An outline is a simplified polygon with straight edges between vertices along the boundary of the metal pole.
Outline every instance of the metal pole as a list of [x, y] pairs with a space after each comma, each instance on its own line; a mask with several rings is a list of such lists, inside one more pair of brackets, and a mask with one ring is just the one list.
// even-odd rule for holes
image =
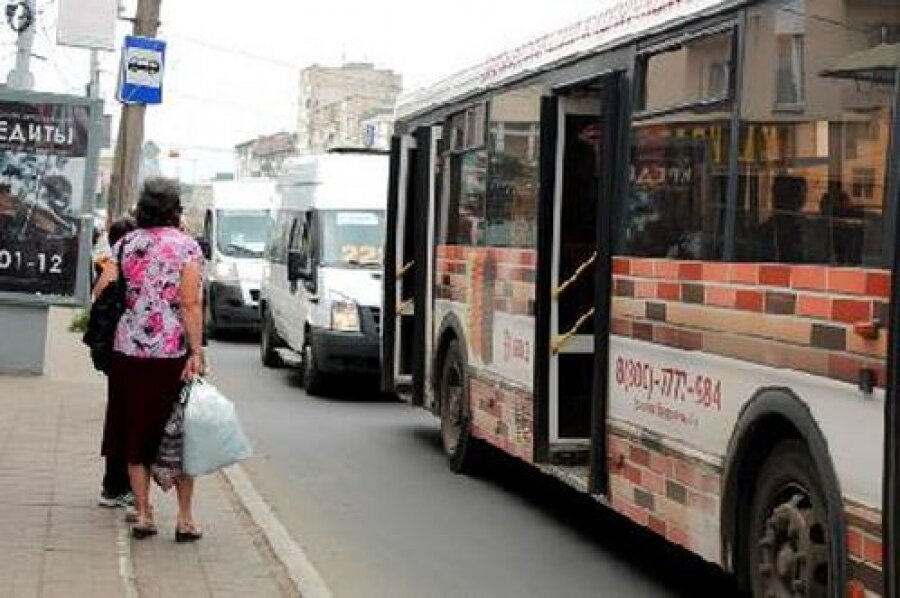
[[96, 99], [100, 97], [100, 62], [98, 50], [92, 49], [90, 52], [90, 81], [88, 89], [88, 97]]
[[30, 62], [35, 34], [35, 21], [37, 17], [36, 6], [36, 0], [25, 0], [32, 21], [27, 28], [18, 34], [17, 42], [16, 65], [10, 72], [7, 79], [8, 86], [13, 89], [24, 90], [31, 90], [34, 86], [34, 78], [30, 70]]

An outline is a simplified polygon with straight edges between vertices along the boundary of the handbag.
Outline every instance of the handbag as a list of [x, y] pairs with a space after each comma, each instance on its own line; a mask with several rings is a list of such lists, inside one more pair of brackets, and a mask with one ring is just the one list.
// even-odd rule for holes
[[125, 310], [126, 290], [126, 284], [122, 266], [122, 261], [124, 253], [124, 242], [119, 247], [117, 264], [118, 276], [115, 282], [107, 285], [94, 302], [91, 307], [86, 330], [82, 338], [83, 343], [89, 347], [92, 361], [95, 368], [99, 371], [106, 373], [112, 354], [116, 330], [120, 319]]
[[233, 403], [229, 400], [211, 384], [199, 377], [189, 383], [187, 402], [184, 409], [184, 433], [183, 470], [186, 475], [196, 476], [210, 474], [251, 456], [252, 450], [239, 421]]
[[153, 478], [165, 493], [174, 486], [176, 480], [183, 472], [184, 424], [185, 405], [190, 393], [190, 385], [184, 385], [179, 398], [174, 404], [169, 418], [164, 429], [162, 438], [154, 462], [151, 467], [151, 473]]

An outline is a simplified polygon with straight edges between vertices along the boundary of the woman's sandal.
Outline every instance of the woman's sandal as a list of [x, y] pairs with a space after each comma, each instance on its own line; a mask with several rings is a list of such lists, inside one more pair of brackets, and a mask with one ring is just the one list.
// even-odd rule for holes
[[158, 531], [154, 523], [139, 523], [133, 526], [131, 530], [132, 536], [134, 539], [141, 540], [156, 535]]
[[140, 540], [156, 535], [158, 531], [152, 517], [152, 507], [150, 513], [150, 517], [142, 522], [140, 518], [136, 516], [135, 523], [131, 529], [131, 533], [134, 538]]
[[183, 528], [177, 525], [175, 535], [175, 539], [177, 543], [185, 543], [194, 542], [201, 539], [203, 534], [200, 530], [193, 526], [187, 526]]

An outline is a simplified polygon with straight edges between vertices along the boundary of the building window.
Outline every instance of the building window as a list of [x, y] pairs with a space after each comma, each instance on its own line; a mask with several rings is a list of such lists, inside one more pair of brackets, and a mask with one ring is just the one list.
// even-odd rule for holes
[[776, 104], [799, 104], [804, 102], [804, 35], [800, 34], [776, 35], [777, 58], [776, 81]]

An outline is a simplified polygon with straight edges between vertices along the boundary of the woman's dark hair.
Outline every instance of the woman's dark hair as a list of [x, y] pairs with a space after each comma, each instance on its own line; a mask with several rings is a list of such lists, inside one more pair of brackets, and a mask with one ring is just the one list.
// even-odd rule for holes
[[112, 246], [128, 233], [136, 229], [137, 227], [135, 220], [130, 217], [125, 217], [114, 222], [110, 227], [108, 234], [109, 245]]
[[179, 227], [182, 210], [180, 199], [180, 189], [177, 181], [163, 177], [152, 177], [145, 180], [142, 186], [136, 209], [135, 217], [138, 228], [148, 228], [168, 226]]

